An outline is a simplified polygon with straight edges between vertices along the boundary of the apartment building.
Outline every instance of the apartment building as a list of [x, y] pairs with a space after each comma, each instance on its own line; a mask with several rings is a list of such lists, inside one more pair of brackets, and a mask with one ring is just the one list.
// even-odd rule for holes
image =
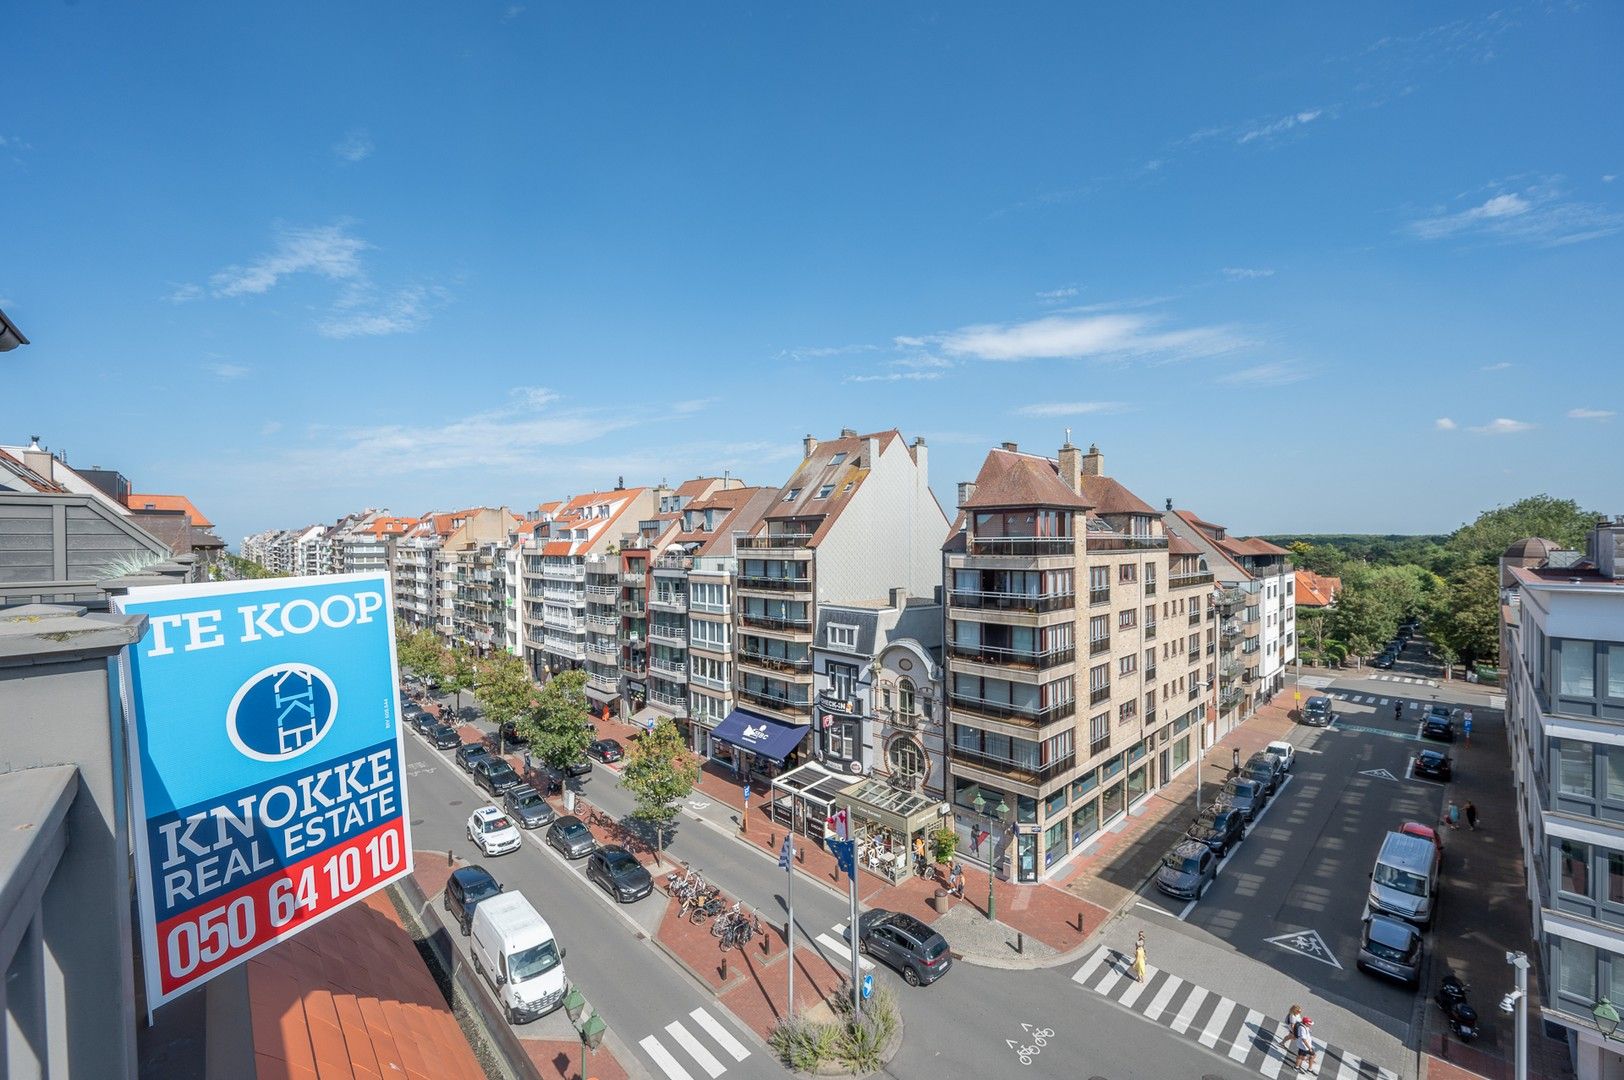
[[1590, 533], [1584, 553], [1561, 551], [1551, 542], [1533, 538], [1512, 544], [1500, 561], [1503, 611], [1501, 656], [1506, 675], [1505, 714], [1533, 928], [1542, 966], [1543, 1020], [1565, 1028], [1578, 1080], [1603, 1080], [1624, 1075], [1624, 1054], [1599, 1029], [1598, 1005], [1624, 996], [1624, 517], [1601, 523]]
[[1037, 882], [1053, 875], [1096, 834], [1183, 769], [1199, 752], [1207, 684], [1206, 596], [1211, 580], [1187, 548], [1172, 555], [1163, 515], [1105, 473], [1103, 455], [1092, 445], [1086, 453], [1068, 442], [1054, 459], [1023, 452], [1011, 442], [989, 453], [975, 482], [959, 485], [960, 515], [944, 548], [947, 593], [946, 668], [949, 797], [967, 856], [992, 863], [1014, 881]]
[[340, 526], [334, 540], [335, 573], [381, 572], [392, 575], [394, 545], [416, 522], [415, 518], [391, 516], [387, 510], [368, 510], [359, 515], [350, 524]]
[[909, 445], [896, 429], [868, 434], [845, 428], [838, 438], [821, 443], [808, 434], [803, 441], [803, 459], [782, 487], [752, 534], [734, 540], [738, 569], [733, 583], [735, 662], [733, 689], [736, 706], [710, 733], [711, 755], [731, 763], [736, 770], [768, 777], [801, 760], [801, 747], [814, 717], [812, 650], [819, 606], [867, 600], [900, 587], [908, 597], [932, 597], [941, 581], [940, 545], [950, 523], [928, 487], [928, 450], [922, 437]]
[[505, 647], [505, 633], [501, 626], [501, 605], [505, 599], [506, 553], [510, 531], [517, 520], [505, 507], [471, 509], [462, 513], [460, 521], [445, 538], [436, 553], [435, 593], [437, 602], [437, 629], [448, 644], [465, 646], [480, 655], [488, 654], [494, 647]]
[[396, 614], [410, 630], [431, 629], [449, 640], [454, 624], [454, 562], [442, 551], [447, 539], [473, 516], [484, 512], [480, 508], [447, 512], [431, 512], [423, 515], [395, 541], [393, 580]]
[[545, 533], [544, 529], [537, 528], [551, 521], [563, 504], [561, 499], [541, 503], [536, 509], [526, 513], [509, 532], [508, 544], [505, 552], [504, 609], [503, 613], [504, 633], [507, 649], [513, 656], [525, 657], [524, 640], [522, 581], [523, 556], [528, 549], [539, 554], [538, 532]]

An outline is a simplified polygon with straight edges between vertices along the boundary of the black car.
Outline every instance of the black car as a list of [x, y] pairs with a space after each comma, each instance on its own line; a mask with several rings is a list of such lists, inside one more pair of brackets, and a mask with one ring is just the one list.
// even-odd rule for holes
[[1446, 752], [1435, 749], [1427, 749], [1418, 754], [1414, 761], [1413, 773], [1415, 777], [1448, 782], [1452, 777], [1452, 759]]
[[437, 719], [426, 711], [420, 708], [413, 707], [406, 712], [405, 717], [410, 726], [420, 734], [427, 735], [439, 723]]
[[546, 839], [549, 844], [570, 860], [580, 858], [591, 853], [597, 845], [590, 831], [578, 817], [570, 815], [557, 818], [548, 828]]
[[474, 762], [491, 756], [490, 750], [481, 743], [468, 743], [461, 746], [455, 753], [456, 763], [465, 771], [472, 771]]
[[[952, 967], [951, 949], [942, 935], [914, 916], [881, 908], [874, 908], [861, 913], [858, 922], [858, 948], [861, 953], [880, 960], [899, 972], [910, 986], [928, 985], [941, 977]], [[850, 940], [849, 928], [843, 936]]]
[[622, 761], [623, 753], [621, 744], [613, 738], [595, 740], [588, 748], [587, 752], [602, 762], [607, 763]]
[[1312, 726], [1327, 726], [1335, 720], [1333, 704], [1328, 696], [1311, 696], [1305, 703], [1301, 713], [1301, 723]]
[[501, 725], [500, 736], [509, 745], [525, 745], [526, 741], [521, 735], [514, 723], [510, 721]]
[[593, 767], [591, 761], [583, 757], [583, 758], [567, 766], [564, 770], [565, 774], [570, 777], [580, 777], [591, 773]]
[[1203, 843], [1220, 857], [1226, 854], [1230, 848], [1246, 837], [1246, 815], [1233, 804], [1220, 803], [1204, 808], [1201, 814], [1187, 827], [1185, 835], [1190, 839]]
[[457, 730], [444, 724], [437, 724], [428, 735], [435, 747], [442, 750], [455, 748], [461, 746], [461, 736]]
[[1397, 657], [1393, 654], [1384, 652], [1372, 662], [1372, 666], [1379, 669], [1389, 669], [1393, 667]]
[[1422, 933], [1404, 921], [1379, 914], [1372, 914], [1365, 922], [1356, 963], [1360, 970], [1389, 977], [1413, 986], [1419, 982], [1424, 948]]
[[1244, 764], [1242, 773], [1264, 786], [1266, 794], [1272, 796], [1278, 789], [1285, 774], [1283, 761], [1275, 755], [1260, 751], [1253, 754]]
[[503, 888], [485, 868], [477, 864], [462, 867], [454, 871], [448, 880], [444, 895], [444, 907], [456, 920], [463, 936], [470, 934], [475, 909], [478, 903], [502, 892]]
[[1254, 820], [1267, 802], [1267, 793], [1265, 788], [1255, 781], [1244, 777], [1231, 777], [1225, 784], [1218, 797], [1219, 802], [1232, 806], [1241, 811], [1248, 821]]
[[1187, 839], [1178, 843], [1164, 855], [1155, 875], [1156, 886], [1163, 892], [1179, 898], [1200, 899], [1216, 876], [1218, 857], [1206, 844]]
[[535, 789], [526, 784], [508, 789], [503, 798], [503, 806], [521, 827], [528, 830], [541, 827], [552, 822], [556, 815], [553, 809]]
[[493, 796], [499, 796], [512, 788], [520, 786], [522, 780], [506, 761], [493, 755], [474, 761], [471, 771], [477, 784]]
[[652, 889], [652, 876], [625, 847], [618, 845], [604, 846], [591, 854], [586, 869], [587, 878], [597, 882], [612, 897], [622, 903], [634, 902], [648, 895]]
[[1420, 735], [1426, 738], [1454, 743], [1456, 736], [1456, 732], [1453, 713], [1445, 706], [1432, 705], [1423, 721]]

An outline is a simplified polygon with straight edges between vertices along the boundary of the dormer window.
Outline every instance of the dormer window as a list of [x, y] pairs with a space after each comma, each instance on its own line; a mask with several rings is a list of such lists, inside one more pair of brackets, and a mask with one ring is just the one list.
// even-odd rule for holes
[[787, 502], [792, 502], [800, 496], [802, 488], [790, 488], [785, 494], [782, 501]]
[[839, 465], [843, 463], [847, 456], [846, 452], [837, 452], [832, 458], [830, 462], [831, 465]]
[[827, 499], [832, 495], [834, 488], [834, 484], [825, 484], [818, 490], [817, 499]]

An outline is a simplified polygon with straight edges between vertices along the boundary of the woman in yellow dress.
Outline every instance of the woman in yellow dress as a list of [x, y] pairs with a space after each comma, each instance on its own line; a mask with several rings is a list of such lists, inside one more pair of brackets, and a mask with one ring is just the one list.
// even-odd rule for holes
[[1133, 973], [1136, 981], [1141, 983], [1145, 982], [1147, 965], [1145, 945], [1145, 932], [1141, 930], [1138, 934], [1132, 967]]

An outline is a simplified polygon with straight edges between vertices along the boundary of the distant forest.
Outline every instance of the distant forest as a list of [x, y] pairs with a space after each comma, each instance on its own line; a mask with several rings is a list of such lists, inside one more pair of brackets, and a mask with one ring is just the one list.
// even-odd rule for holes
[[[1451, 538], [1450, 534], [1425, 535], [1327, 534], [1283, 534], [1264, 537], [1268, 541], [1290, 549], [1295, 543], [1305, 543], [1317, 549], [1334, 549], [1343, 558], [1327, 560], [1333, 564], [1325, 567], [1311, 566], [1301, 567], [1335, 573], [1339, 568], [1336, 564], [1349, 560], [1363, 561], [1375, 566], [1405, 564], [1419, 565], [1435, 573], [1446, 574], [1462, 565], [1465, 560], [1451, 555], [1446, 546]], [[1320, 562], [1311, 558], [1308, 562]]]

